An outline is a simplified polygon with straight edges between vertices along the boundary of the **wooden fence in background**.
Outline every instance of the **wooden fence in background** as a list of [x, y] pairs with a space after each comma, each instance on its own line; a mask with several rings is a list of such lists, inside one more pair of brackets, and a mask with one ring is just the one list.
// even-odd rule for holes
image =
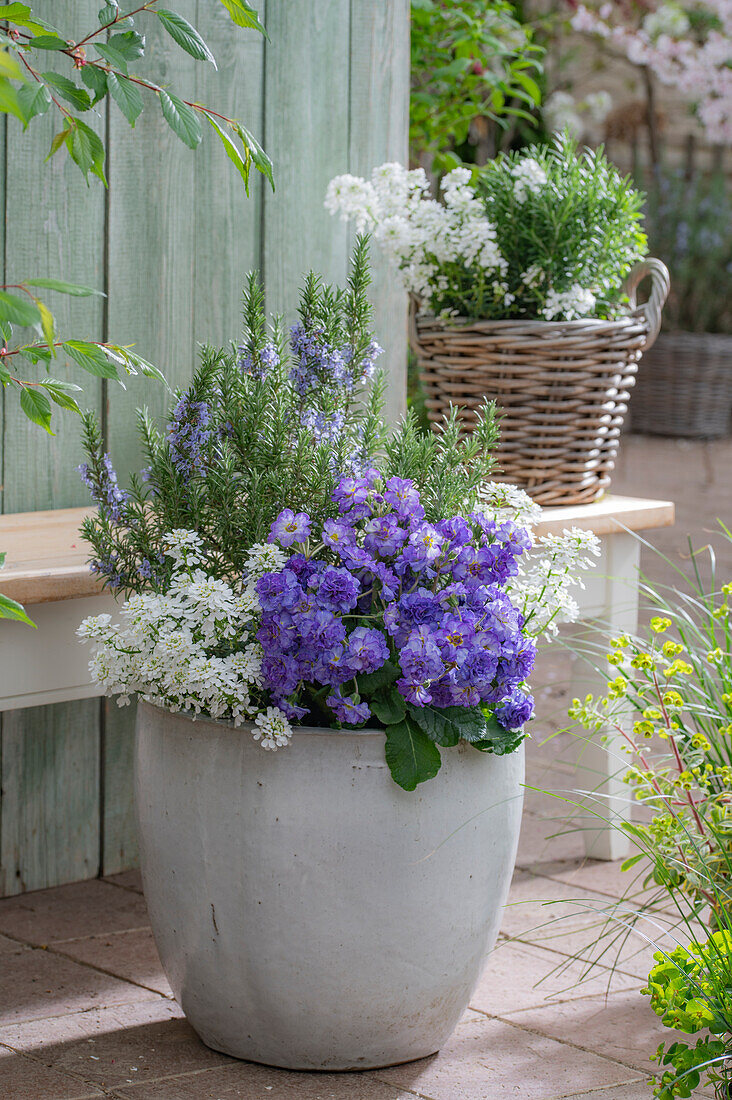
[[[0, 136], [0, 197], [5, 209], [2, 246], [4, 282], [42, 274], [93, 285], [106, 292], [106, 299], [57, 299], [52, 303], [64, 335], [134, 344], [141, 354], [161, 367], [174, 387], [191, 377], [198, 342], [227, 343], [240, 333], [240, 289], [247, 269], [260, 267], [267, 284], [269, 309], [292, 312], [301, 273], [311, 267], [333, 280], [344, 277], [351, 238], [345, 226], [322, 210], [327, 181], [339, 172], [366, 173], [382, 161], [406, 159], [409, 67], [409, 0], [260, 0], [258, 6], [270, 39], [234, 27], [219, 0], [177, 0], [170, 5], [197, 25], [218, 60], [218, 70], [184, 56], [150, 17], [143, 17], [148, 46], [145, 75], [244, 122], [262, 142], [275, 163], [276, 194], [254, 172], [248, 200], [240, 179], [211, 132], [194, 154], [177, 140], [151, 102], [132, 132], [114, 104], [94, 123], [107, 144], [108, 192], [94, 180], [87, 189], [76, 167], [58, 157], [44, 164], [55, 122], [50, 111], [24, 134], [12, 118]], [[0, 896], [122, 870], [136, 863], [136, 843], [131, 792], [133, 708], [118, 709], [114, 701], [92, 700], [5, 713], [0, 719]], [[55, 416], [58, 435], [52, 440], [20, 415], [14, 395], [5, 395], [0, 442], [2, 509], [11, 512], [68, 507], [88, 502], [74, 468], [81, 460], [77, 425], [68, 413]], [[134, 413], [141, 403], [162, 414], [168, 400], [162, 387], [132, 379], [126, 389], [59, 367], [84, 386], [86, 404], [101, 413], [112, 457], [122, 474], [139, 466]], [[376, 333], [387, 352], [389, 410], [394, 417], [403, 409], [405, 389], [406, 303], [393, 278], [375, 256]], [[35, 0], [34, 11], [73, 33], [96, 26], [100, 0]]]

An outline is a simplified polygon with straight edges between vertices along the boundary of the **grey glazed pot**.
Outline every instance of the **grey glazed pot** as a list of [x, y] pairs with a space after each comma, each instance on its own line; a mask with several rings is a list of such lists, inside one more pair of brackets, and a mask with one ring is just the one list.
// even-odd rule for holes
[[187, 1018], [206, 1045], [235, 1057], [293, 1069], [318, 1070], [368, 1069], [421, 1058], [438, 1050], [462, 1015], [497, 935], [515, 861], [523, 796], [523, 750], [504, 758], [483, 754], [463, 744], [443, 752], [440, 774], [410, 794], [394, 786], [384, 761], [384, 732], [297, 728], [290, 747], [267, 753], [252, 738], [250, 728], [175, 715], [141, 701], [137, 721], [136, 790], [144, 887], [154, 934], [166, 975]]

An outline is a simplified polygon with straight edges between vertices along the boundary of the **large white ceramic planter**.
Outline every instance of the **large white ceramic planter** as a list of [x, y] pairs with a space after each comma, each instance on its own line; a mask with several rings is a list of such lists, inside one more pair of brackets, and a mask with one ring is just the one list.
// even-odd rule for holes
[[366, 1069], [415, 1059], [437, 1051], [462, 1015], [497, 933], [515, 859], [522, 805], [523, 752], [496, 758], [463, 745], [445, 752], [439, 775], [410, 794], [395, 787], [384, 762], [384, 732], [296, 729], [290, 746], [275, 753], [263, 751], [248, 729], [175, 715], [141, 702], [138, 713], [136, 783], [144, 888], [155, 938], [167, 977], [186, 1016], [206, 1045], [237, 1057], [294, 1069], [321, 1070]]

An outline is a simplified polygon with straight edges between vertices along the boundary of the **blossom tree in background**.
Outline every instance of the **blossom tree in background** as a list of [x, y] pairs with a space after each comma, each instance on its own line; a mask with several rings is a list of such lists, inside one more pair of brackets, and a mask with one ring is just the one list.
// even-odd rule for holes
[[732, 0], [675, 0], [658, 4], [650, 0], [631, 0], [621, 3], [567, 1], [574, 10], [571, 21], [574, 30], [595, 36], [664, 85], [678, 89], [698, 119], [710, 143], [727, 145], [732, 139]]

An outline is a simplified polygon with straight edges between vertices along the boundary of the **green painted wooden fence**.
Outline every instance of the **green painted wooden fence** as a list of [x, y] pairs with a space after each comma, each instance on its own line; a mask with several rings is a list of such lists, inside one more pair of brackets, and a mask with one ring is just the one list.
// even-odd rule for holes
[[[344, 277], [351, 238], [345, 226], [322, 210], [326, 182], [339, 172], [367, 173], [378, 162], [406, 158], [409, 61], [409, 0], [259, 0], [270, 39], [234, 28], [219, 0], [176, 0], [174, 7], [198, 26], [217, 58], [218, 70], [188, 58], [148, 19], [146, 75], [246, 122], [274, 160], [277, 190], [274, 196], [257, 174], [247, 200], [237, 174], [212, 136], [194, 153], [178, 142], [151, 103], [132, 132], [113, 104], [96, 125], [107, 146], [109, 189], [86, 187], [75, 166], [57, 157], [44, 164], [54, 125], [50, 112], [23, 134], [13, 118], [0, 135], [0, 194], [5, 210], [2, 231], [3, 282], [43, 273], [105, 289], [106, 299], [62, 299], [52, 302], [64, 334], [135, 344], [141, 354], [159, 365], [174, 386], [190, 378], [199, 342], [227, 343], [239, 333], [240, 286], [252, 266], [264, 271], [271, 310], [291, 312], [301, 273], [311, 267], [336, 280]], [[0, 718], [0, 895], [116, 872], [135, 864], [136, 848], [131, 791], [133, 708], [118, 709], [113, 701], [92, 700], [5, 713]], [[6, 513], [87, 503], [74, 468], [81, 460], [77, 426], [69, 415], [56, 417], [58, 435], [52, 440], [29, 424], [7, 394], [1, 419], [2, 507]], [[86, 403], [101, 413], [112, 457], [122, 472], [139, 467], [134, 412], [139, 404], [161, 414], [167, 401], [162, 387], [132, 379], [127, 390], [58, 368], [84, 384]], [[378, 340], [387, 348], [389, 410], [396, 417], [405, 401], [406, 305], [392, 275], [376, 257], [373, 296]], [[37, 0], [34, 10], [73, 32], [95, 26], [100, 0]]]

